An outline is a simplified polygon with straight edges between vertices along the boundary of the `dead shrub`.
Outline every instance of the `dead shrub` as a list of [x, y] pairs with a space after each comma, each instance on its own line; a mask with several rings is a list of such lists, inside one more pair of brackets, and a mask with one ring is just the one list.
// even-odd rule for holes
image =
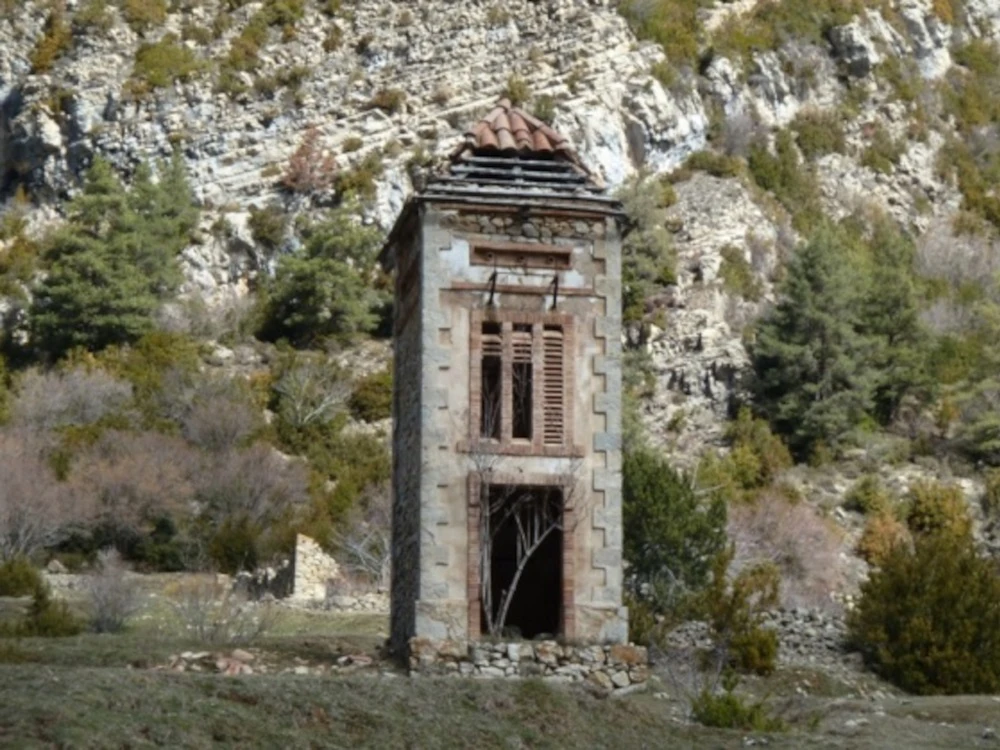
[[92, 508], [86, 496], [76, 496], [72, 489], [58, 482], [48, 460], [49, 444], [35, 432], [25, 429], [0, 431], [0, 562], [17, 557], [30, 558], [41, 549], [58, 543], [74, 529], [86, 523], [92, 517]]
[[191, 377], [185, 373], [173, 372], [166, 377], [160, 396], [160, 408], [170, 419], [180, 424], [182, 434], [190, 443], [214, 453], [227, 452], [243, 445], [262, 424], [261, 412], [245, 382], [221, 377]]
[[278, 611], [270, 604], [249, 602], [245, 596], [233, 592], [225, 579], [214, 576], [198, 576], [176, 583], [167, 590], [167, 600], [176, 618], [187, 633], [201, 643], [213, 645], [238, 645], [248, 643], [260, 637], [273, 627]]
[[333, 156], [325, 152], [320, 141], [321, 134], [317, 128], [311, 127], [306, 132], [299, 146], [291, 158], [284, 174], [281, 179], [281, 183], [287, 190], [298, 194], [327, 191], [333, 187], [337, 174], [337, 165]]
[[104, 549], [98, 553], [97, 570], [88, 581], [88, 590], [91, 606], [91, 626], [97, 633], [117, 633], [123, 630], [127, 621], [139, 609], [139, 598], [136, 582], [128, 577], [126, 567], [116, 549]]
[[803, 502], [792, 502], [776, 491], [766, 490], [753, 503], [737, 504], [730, 507], [727, 528], [729, 536], [736, 549], [732, 570], [736, 573], [762, 563], [772, 563], [781, 573], [781, 602], [783, 607], [807, 607], [828, 608], [834, 605], [830, 596], [840, 583], [840, 542], [836, 533], [814, 508]]
[[79, 367], [65, 372], [54, 371], [45, 373], [38, 370], [27, 371], [20, 379], [11, 410], [11, 420], [13, 425], [43, 430], [50, 430], [68, 426], [93, 424], [108, 416], [121, 413], [128, 408], [132, 400], [132, 385], [98, 369], [88, 370]]
[[392, 509], [391, 490], [388, 482], [383, 482], [369, 488], [362, 496], [337, 540], [339, 551], [338, 558], [348, 571], [372, 587], [382, 590], [388, 589], [390, 575], [391, 549], [391, 525]]
[[192, 477], [200, 470], [201, 458], [180, 439], [152, 432], [136, 433], [111, 431], [106, 433], [92, 446], [78, 456], [67, 483], [75, 496], [90, 498], [93, 503], [93, 519], [117, 538], [126, 538], [142, 532], [158, 518], [167, 517], [175, 518], [187, 514], [193, 497]]

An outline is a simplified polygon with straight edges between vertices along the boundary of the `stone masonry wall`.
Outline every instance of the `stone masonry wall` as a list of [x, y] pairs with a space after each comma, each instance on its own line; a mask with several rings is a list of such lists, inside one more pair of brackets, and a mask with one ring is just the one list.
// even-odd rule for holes
[[333, 558], [324, 552], [320, 546], [311, 538], [299, 534], [296, 538], [294, 565], [294, 580], [291, 598], [295, 600], [322, 602], [326, 600], [328, 583], [340, 577], [339, 566]]
[[410, 642], [409, 668], [412, 674], [447, 675], [469, 677], [514, 679], [532, 677], [558, 682], [588, 683], [609, 692], [637, 689], [649, 679], [648, 655], [644, 647], [623, 644], [578, 646], [562, 645], [555, 641], [509, 642], [487, 642], [439, 641], [423, 638], [413, 638]]

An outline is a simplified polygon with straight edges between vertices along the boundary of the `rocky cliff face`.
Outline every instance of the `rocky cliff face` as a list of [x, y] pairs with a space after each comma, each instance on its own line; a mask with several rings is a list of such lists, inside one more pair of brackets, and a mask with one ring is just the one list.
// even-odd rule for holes
[[[270, 262], [247, 229], [248, 209], [276, 203], [294, 212], [311, 210], [322, 198], [288, 198], [277, 181], [308, 128], [317, 128], [321, 145], [344, 171], [374, 157], [383, 165], [369, 219], [388, 227], [411, 190], [425, 155], [447, 155], [464, 127], [496, 99], [513, 74], [520, 77], [535, 98], [552, 96], [556, 127], [570, 137], [586, 161], [614, 188], [640, 171], [669, 172], [710, 141], [740, 156], [752, 136], [785, 127], [802, 112], [835, 112], [845, 127], [846, 146], [815, 161], [824, 211], [838, 218], [862, 206], [883, 210], [917, 232], [950, 221], [961, 203], [958, 190], [935, 175], [941, 146], [954, 135], [946, 118], [918, 133], [914, 123], [923, 99], [900, 96], [898, 80], [887, 74], [892, 60], [914, 68], [920, 83], [942, 80], [955, 68], [950, 49], [972, 37], [1000, 38], [1000, 6], [988, 0], [967, 0], [961, 18], [947, 24], [926, 0], [902, 0], [862, 12], [816, 39], [788, 38], [776, 51], [704, 55], [697, 71], [673, 60], [676, 76], [653, 75], [665, 60], [661, 47], [637, 40], [609, 0], [512, 0], [506, 3], [411, 2], [335, 4], [307, 2], [295, 27], [269, 29], [254, 70], [235, 70], [220, 91], [226, 58], [263, 4], [252, 1], [228, 13], [214, 0], [174, 2], [163, 23], [137, 33], [110, 4], [105, 29], [76, 27], [70, 44], [48, 72], [33, 72], [32, 55], [45, 31], [50, 4], [28, 0], [0, 20], [0, 183], [8, 197], [20, 185], [32, 197], [36, 228], [51, 225], [94, 154], [102, 154], [127, 176], [139, 161], [181, 150], [204, 211], [205, 229], [224, 216], [233, 229], [225, 238], [206, 237], [185, 252], [186, 293], [212, 303], [246, 294], [248, 282]], [[773, 282], [797, 237], [785, 209], [742, 177], [698, 174], [676, 185], [677, 201], [666, 214], [678, 257], [676, 286], [650, 305], [661, 312], [641, 340], [652, 358], [656, 386], [643, 411], [650, 433], [688, 458], [716, 437], [746, 361], [742, 332], [773, 296]], [[190, 78], [140, 92], [130, 85], [140, 47], [161, 41], [172, 33], [200, 66]], [[752, 301], [730, 287], [720, 275], [725, 248], [735, 248], [752, 270], [759, 292]], [[756, 8], [750, 1], [703, 8], [701, 23], [710, 38]], [[875, 169], [862, 158], [877, 129], [900, 147], [889, 169]], [[68, 0], [67, 13], [81, 12], [92, 3]]]

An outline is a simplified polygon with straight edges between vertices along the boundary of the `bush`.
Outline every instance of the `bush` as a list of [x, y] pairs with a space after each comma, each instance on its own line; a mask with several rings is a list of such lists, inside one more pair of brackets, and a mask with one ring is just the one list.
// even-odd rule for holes
[[399, 89], [380, 89], [367, 104], [367, 109], [380, 109], [390, 114], [395, 114], [402, 111], [406, 98], [405, 92]]
[[726, 426], [726, 438], [730, 444], [730, 451], [721, 457], [712, 452], [706, 453], [699, 464], [697, 473], [699, 485], [730, 502], [752, 501], [761, 490], [772, 485], [783, 471], [792, 465], [791, 455], [781, 438], [773, 434], [766, 421], [753, 417], [748, 407], [742, 407], [736, 419]]
[[526, 80], [515, 74], [509, 77], [505, 85], [502, 96], [510, 100], [512, 106], [519, 107], [526, 103], [531, 97], [531, 91]]
[[870, 515], [866, 522], [856, 549], [857, 554], [871, 566], [881, 567], [897, 547], [906, 547], [911, 543], [912, 539], [907, 529], [897, 518], [887, 511], [883, 510]]
[[37, 74], [49, 71], [57, 59], [70, 49], [72, 42], [72, 31], [65, 18], [64, 6], [60, 3], [55, 3], [46, 19], [42, 35], [31, 52], [30, 59], [32, 72]]
[[392, 404], [392, 370], [387, 368], [378, 372], [368, 375], [357, 382], [349, 400], [349, 406], [354, 418], [368, 422], [374, 422], [389, 418], [391, 414]]
[[533, 110], [532, 114], [541, 121], [551, 125], [555, 117], [555, 99], [550, 95], [541, 95], [535, 98]]
[[719, 271], [725, 289], [731, 293], [739, 296], [748, 301], [756, 302], [761, 299], [763, 292], [760, 281], [755, 275], [742, 250], [733, 245], [725, 245], [721, 250], [722, 261]]
[[880, 122], [873, 130], [869, 144], [861, 155], [860, 161], [861, 165], [866, 166], [877, 172], [885, 174], [891, 173], [906, 149], [905, 140], [895, 141]]
[[819, 110], [805, 110], [797, 115], [790, 126], [796, 135], [796, 142], [804, 157], [809, 161], [829, 153], [843, 153], [845, 149], [845, 137], [840, 117], [836, 112]]
[[353, 168], [338, 175], [335, 181], [335, 189], [342, 199], [348, 199], [352, 196], [367, 200], [373, 199], [376, 194], [376, 180], [382, 173], [384, 169], [380, 154], [375, 151], [370, 151], [361, 162]]
[[779, 604], [780, 580], [778, 569], [770, 562], [757, 562], [734, 574], [730, 569], [736, 550], [731, 548], [715, 555], [712, 561], [711, 582], [703, 594], [703, 606], [711, 627], [716, 657], [722, 660], [722, 666], [744, 672], [766, 675], [773, 671], [778, 651], [778, 641], [776, 632], [761, 628], [763, 613]]
[[[320, 141], [320, 131], [313, 126], [307, 130], [298, 148], [292, 156], [281, 180], [282, 186], [294, 193], [305, 193], [326, 191], [333, 187], [337, 172], [336, 161], [332, 155], [323, 151]], [[353, 139], [357, 141], [356, 149], [361, 147], [362, 143], [360, 139]]]
[[742, 165], [739, 159], [712, 151], [704, 150], [692, 153], [684, 163], [684, 168], [694, 171], [704, 171], [713, 176], [721, 178], [725, 178], [738, 176], [742, 170]]
[[623, 464], [623, 505], [624, 551], [631, 577], [629, 585], [633, 591], [653, 599], [662, 612], [676, 608], [692, 593], [704, 587], [708, 580], [713, 557], [721, 551], [725, 542], [726, 506], [720, 498], [711, 498], [705, 503], [701, 502], [689, 479], [671, 468], [666, 459], [647, 448], [638, 448], [625, 453]]
[[971, 521], [961, 488], [956, 485], [946, 485], [933, 481], [918, 481], [911, 485], [907, 494], [906, 523], [911, 532], [917, 535], [927, 535], [944, 534], [959, 537], [966, 537], [971, 531]]
[[77, 635], [84, 630], [83, 622], [72, 613], [65, 602], [56, 602], [52, 600], [49, 586], [43, 582], [34, 589], [32, 602], [23, 620], [16, 623], [0, 623], [0, 637], [65, 637]]
[[784, 723], [779, 719], [770, 715], [763, 701], [748, 704], [745, 699], [735, 693], [732, 687], [727, 686], [723, 693], [716, 694], [706, 689], [692, 699], [691, 706], [692, 718], [699, 723], [709, 727], [759, 732], [770, 732], [784, 730]]
[[161, 40], [153, 44], [143, 43], [137, 51], [132, 76], [141, 85], [131, 87], [134, 93], [141, 94], [151, 89], [165, 88], [177, 82], [187, 81], [202, 69], [202, 65], [190, 49], [178, 41], [174, 34], [165, 34]]
[[111, 30], [114, 24], [114, 19], [108, 6], [108, 0], [86, 0], [75, 13], [72, 20], [74, 28], [105, 33]]
[[42, 583], [41, 573], [23, 557], [15, 557], [0, 563], [0, 597], [18, 597], [32, 594]]
[[238, 645], [250, 642], [264, 634], [274, 625], [276, 610], [271, 606], [250, 602], [233, 592], [232, 587], [222, 580], [206, 577], [178, 582], [167, 590], [167, 599], [178, 621], [188, 634], [199, 642], [208, 645]]
[[637, 179], [623, 187], [620, 195], [627, 214], [635, 229], [626, 236], [622, 246], [622, 294], [623, 317], [626, 322], [641, 321], [645, 315], [647, 299], [660, 287], [676, 283], [676, 256], [668, 231], [664, 228], [663, 200], [666, 195], [659, 183], [650, 183], [648, 179]]
[[848, 510], [868, 515], [876, 515], [887, 512], [891, 509], [893, 499], [877, 475], [867, 474], [857, 481], [846, 494], [843, 507]]
[[122, 11], [126, 22], [138, 33], [143, 33], [157, 26], [161, 25], [166, 21], [167, 13], [167, 7], [166, 0], [124, 0]]
[[917, 694], [992, 693], [1000, 692], [1000, 577], [993, 562], [978, 556], [970, 539], [947, 534], [934, 534], [917, 537], [913, 551], [903, 546], [896, 547], [862, 587], [860, 600], [848, 620], [851, 642], [860, 650], [867, 664], [883, 677], [906, 690]]
[[12, 425], [40, 430], [52, 430], [72, 426], [90, 425], [124, 413], [132, 403], [132, 385], [101, 370], [76, 367], [71, 369], [43, 372], [33, 369], [24, 373], [19, 380], [16, 394], [11, 407]]
[[248, 224], [253, 240], [272, 253], [283, 245], [288, 227], [288, 215], [279, 207], [271, 205], [262, 208], [250, 207]]
[[127, 571], [117, 551], [112, 549], [101, 551], [98, 555], [98, 570], [88, 578], [88, 590], [91, 606], [91, 625], [97, 633], [116, 633], [123, 630], [127, 621], [137, 610], [139, 605], [138, 590], [134, 581], [127, 578]]
[[756, 184], [760, 187], [771, 192], [792, 216], [794, 227], [800, 231], [806, 231], [816, 226], [822, 216], [822, 211], [819, 201], [818, 185], [814, 173], [803, 166], [797, 153], [791, 131], [786, 129], [778, 132], [775, 139], [775, 154], [770, 153], [765, 142], [759, 141], [749, 147], [748, 168]]
[[762, 564], [772, 565], [781, 575], [781, 604], [787, 608], [805, 606], [823, 608], [831, 606], [831, 595], [837, 588], [841, 580], [840, 539], [835, 527], [807, 503], [790, 501], [772, 490], [762, 492], [755, 501], [735, 505], [729, 508], [728, 535], [734, 546], [734, 557], [730, 573], [737, 573]]

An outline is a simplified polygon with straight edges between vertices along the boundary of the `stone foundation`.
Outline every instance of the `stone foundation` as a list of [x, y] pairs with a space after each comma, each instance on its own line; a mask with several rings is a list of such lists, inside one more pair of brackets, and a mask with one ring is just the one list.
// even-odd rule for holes
[[410, 639], [409, 669], [411, 674], [449, 675], [484, 678], [517, 678], [536, 677], [557, 682], [572, 682], [589, 683], [611, 693], [643, 685], [649, 678], [648, 656], [645, 647], [621, 644], [581, 646], [560, 644], [555, 641], [510, 642], [506, 643], [445, 641], [417, 637]]

